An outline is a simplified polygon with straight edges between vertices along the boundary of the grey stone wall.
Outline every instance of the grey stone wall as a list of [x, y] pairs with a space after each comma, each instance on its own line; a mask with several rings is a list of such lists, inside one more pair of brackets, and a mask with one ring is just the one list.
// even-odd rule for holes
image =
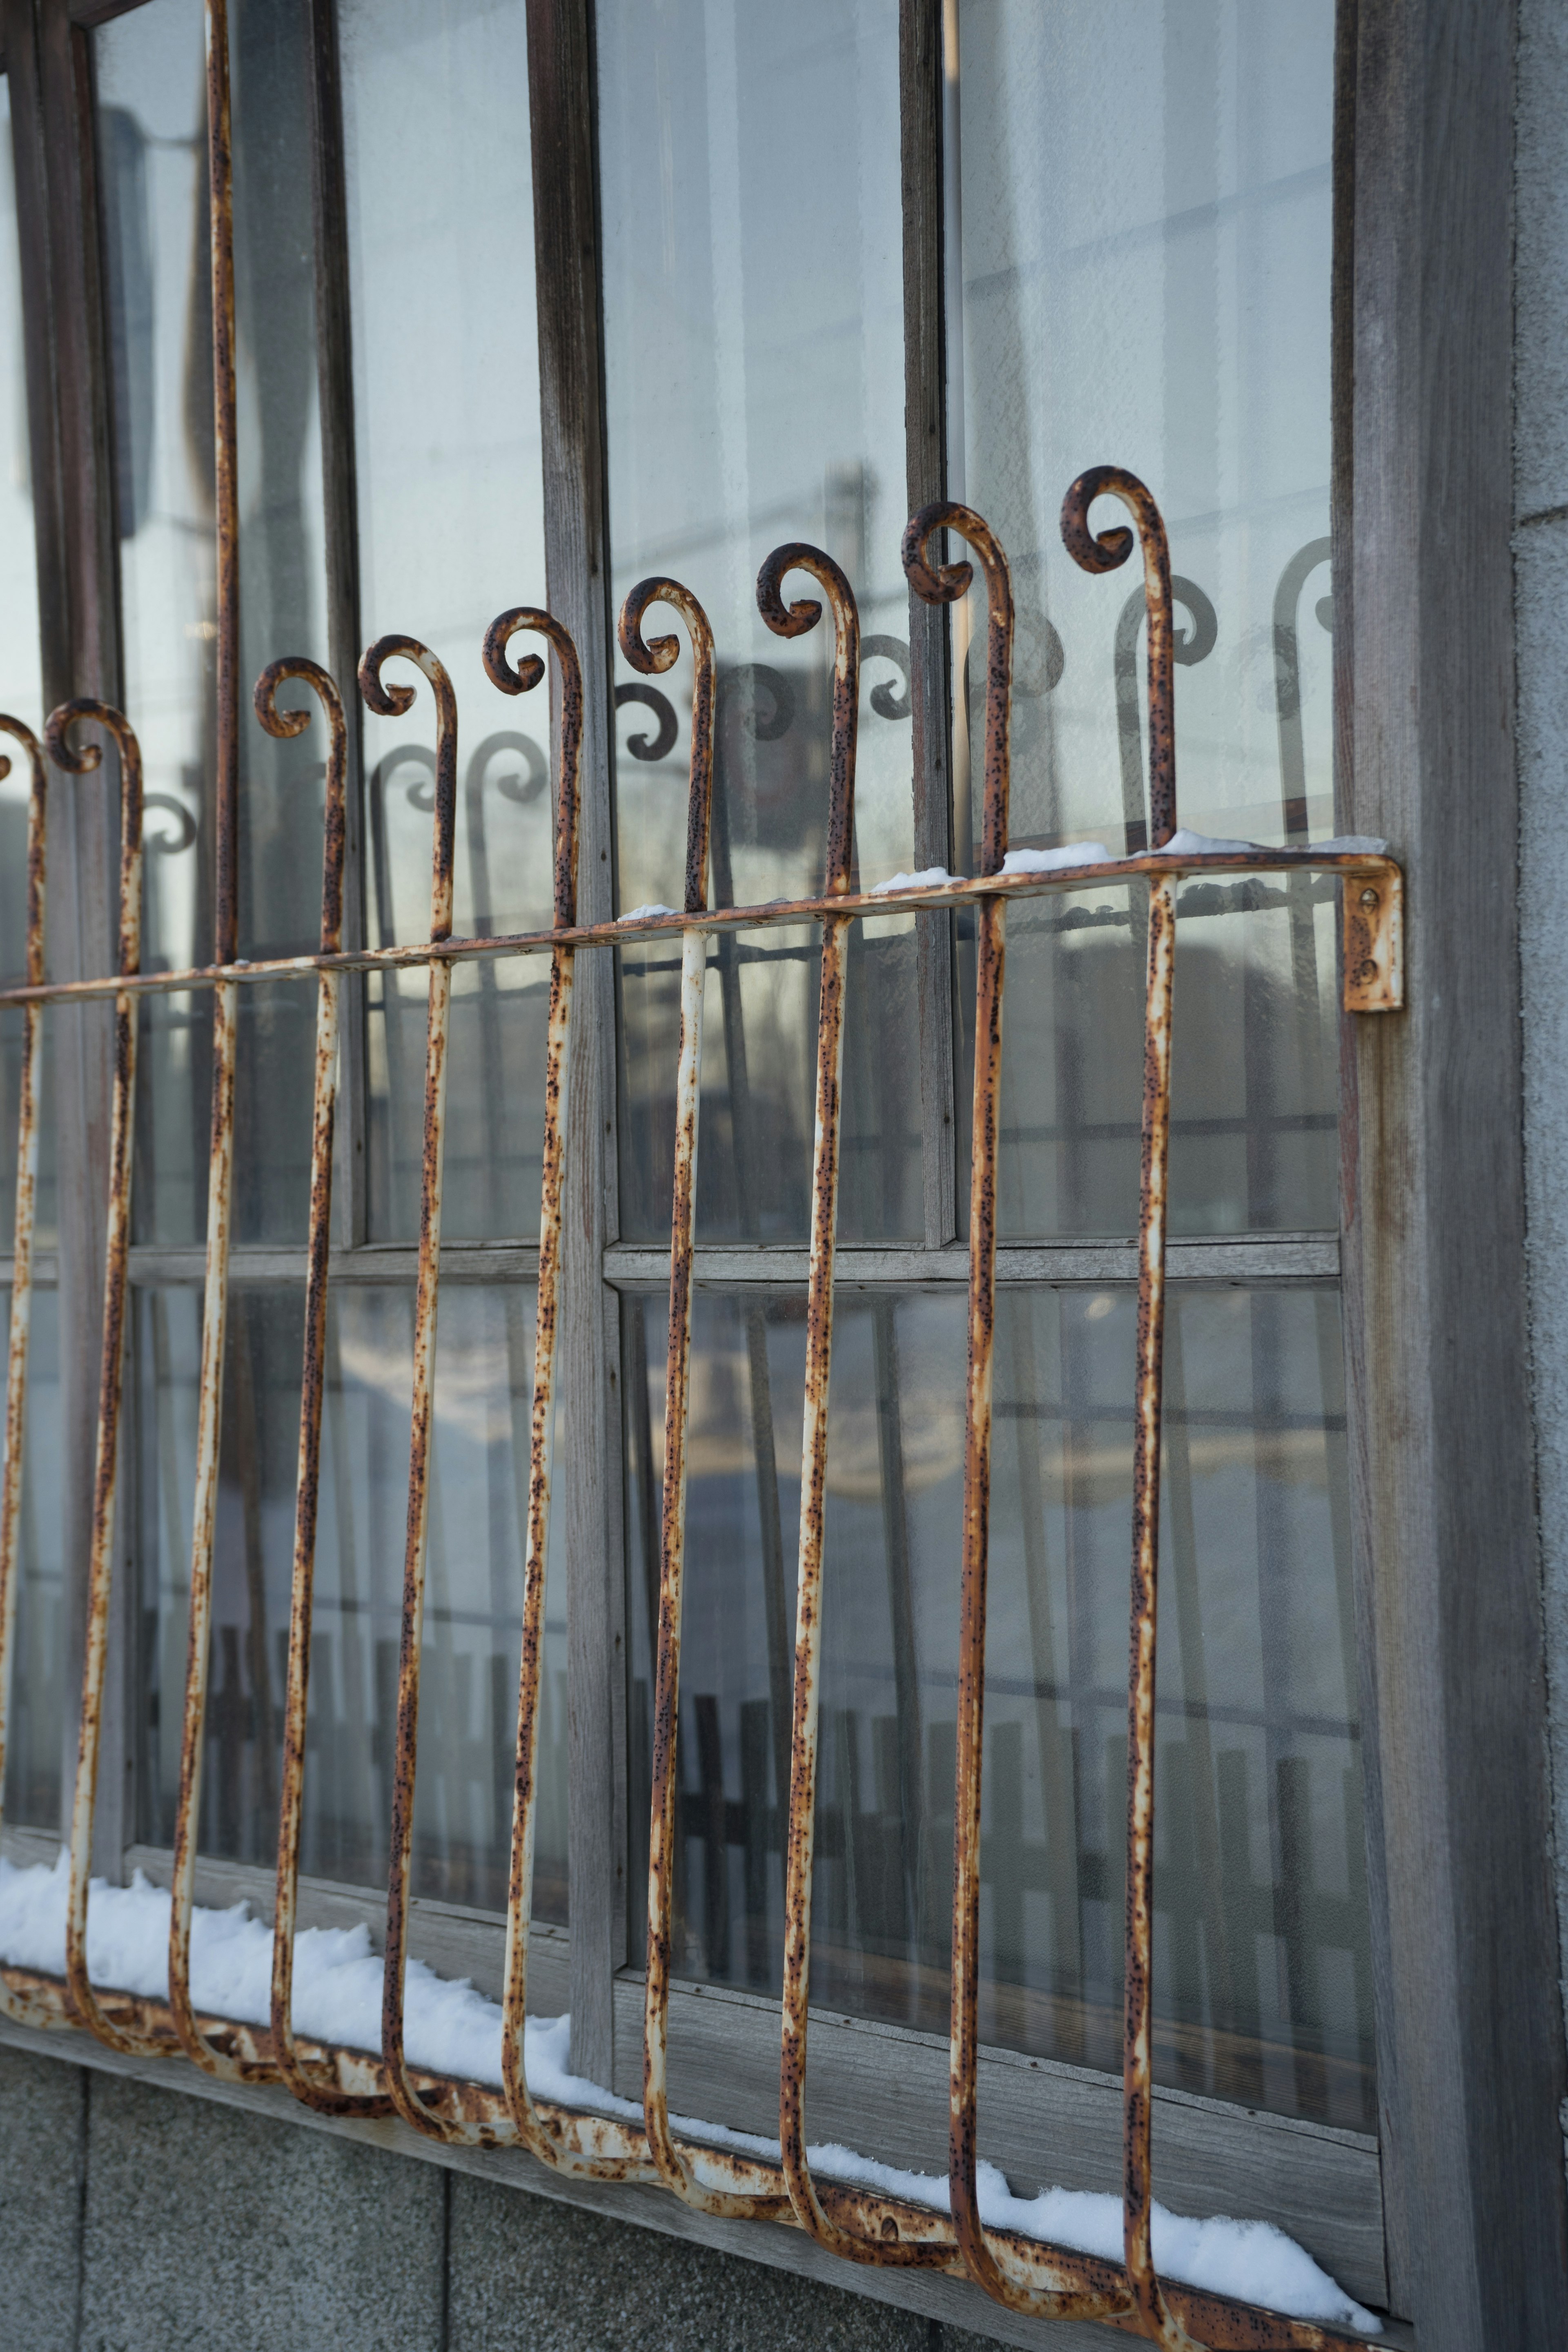
[[1515, 440], [1514, 520], [1518, 755], [1521, 822], [1521, 943], [1524, 1052], [1525, 1140], [1533, 1385], [1543, 1578], [1561, 1942], [1568, 1953], [1568, 0], [1521, 0], [1516, 129]]
[[467, 2175], [64, 2062], [0, 2050], [0, 2352], [992, 2352], [986, 2340], [841, 2290]]

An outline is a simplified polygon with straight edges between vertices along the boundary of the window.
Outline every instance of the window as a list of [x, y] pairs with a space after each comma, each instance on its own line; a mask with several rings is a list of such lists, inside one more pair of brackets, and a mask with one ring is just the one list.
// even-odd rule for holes
[[[552, 710], [544, 694], [501, 703], [480, 660], [487, 625], [519, 604], [546, 603], [584, 666], [581, 920], [679, 904], [694, 667], [646, 677], [618, 649], [615, 615], [650, 575], [685, 583], [718, 643], [710, 890], [718, 908], [821, 889], [834, 649], [828, 627], [785, 641], [758, 614], [758, 568], [775, 546], [820, 546], [847, 575], [860, 611], [855, 886], [980, 870], [986, 608], [983, 583], [949, 608], [921, 605], [899, 541], [915, 509], [945, 496], [994, 526], [1012, 566], [1012, 847], [1102, 843], [1109, 863], [1147, 849], [1145, 599], [1134, 573], [1092, 580], [1062, 550], [1068, 484], [1103, 459], [1151, 486], [1172, 538], [1181, 821], [1221, 843], [1279, 847], [1352, 831], [1347, 251], [1371, 281], [1354, 99], [1377, 79], [1356, 10], [859, 0], [767, 12], [711, 0], [232, 0], [233, 192], [239, 522], [238, 955], [253, 963], [316, 946], [327, 742], [321, 717], [285, 742], [250, 716], [249, 683], [275, 656], [320, 662], [350, 707], [345, 944], [380, 950], [428, 933], [432, 822], [444, 750], [424, 676], [407, 709], [380, 716], [351, 690], [373, 641], [408, 632], [449, 672], [458, 705], [453, 929], [460, 938], [547, 929], [552, 917]], [[1342, 1233], [1373, 1051], [1339, 1019], [1340, 877], [1202, 875], [1183, 885], [1176, 958], [1153, 1939], [1156, 2192], [1182, 2208], [1277, 2221], [1343, 2285], [1399, 2317], [1413, 2310], [1381, 1809], [1377, 1590], [1358, 1481], [1368, 1402], [1364, 1223]], [[1149, 883], [1127, 875], [1020, 900], [1009, 918], [981, 1857], [981, 2151], [1016, 2179], [1116, 2186], [1125, 1908], [1127, 1534], [1132, 1499], [1142, 984]], [[949, 2005], [977, 917], [973, 903], [907, 903], [849, 926], [807, 2095], [812, 2135], [941, 2171]], [[32, 546], [47, 342], [65, 394], [52, 475], [37, 500], [39, 595], [25, 563], [6, 580], [6, 707], [37, 716], [70, 691], [121, 702], [146, 764], [143, 970], [179, 971], [213, 954], [221, 650], [203, 9], [196, 0], [45, 7], [38, 154], [17, 151], [0, 228], [13, 546]], [[770, 2135], [776, 2127], [819, 923], [708, 935], [687, 1509], [669, 2098], [682, 2111]], [[671, 931], [576, 960], [555, 1488], [544, 1612], [535, 1980], [571, 2011], [573, 2069], [640, 2102], [680, 950]], [[506, 1906], [534, 1358], [549, 960], [497, 954], [453, 965], [410, 1948], [499, 1992]], [[427, 968], [346, 978], [305, 1775], [302, 1920], [380, 1925], [393, 1794], [420, 1227]], [[283, 1770], [310, 1191], [314, 993], [297, 978], [238, 989], [237, 1143], [199, 1828], [199, 1898], [268, 1908]], [[179, 1797], [215, 1067], [214, 990], [142, 997], [113, 1676], [99, 1801], [100, 1865], [168, 1882]], [[100, 1272], [108, 1025], [100, 1008], [47, 1014], [48, 1091], [5, 1805], [8, 1853], [50, 1853], [69, 1800]], [[115, 800], [57, 782], [51, 806], [51, 978], [108, 970]], [[25, 776], [0, 780], [0, 920], [21, 929]], [[20, 1014], [0, 1012], [0, 1118], [16, 1111]], [[68, 96], [90, 107], [79, 152], [61, 136]], [[28, 262], [26, 204], [58, 236]]]

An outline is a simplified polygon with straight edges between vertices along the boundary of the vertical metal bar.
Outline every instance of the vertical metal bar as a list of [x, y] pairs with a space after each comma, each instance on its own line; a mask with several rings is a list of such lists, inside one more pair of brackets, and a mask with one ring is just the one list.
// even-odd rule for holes
[[[291, 2012], [321, 1463], [321, 1444], [332, 1205], [334, 1125], [338, 1088], [341, 973], [322, 971], [318, 980], [311, 1163], [295, 1525], [271, 1973], [271, 2042], [278, 2073], [296, 2096], [321, 2112], [360, 2115], [391, 2113], [389, 2099], [346, 2095], [306, 2068], [297, 2051]], [[332, 954], [342, 947], [346, 849], [346, 718], [332, 677], [311, 660], [288, 657], [272, 663], [257, 682], [253, 701], [257, 718], [268, 734], [283, 740], [301, 734], [310, 722], [308, 709], [279, 709], [277, 689], [290, 680], [310, 686], [321, 704], [330, 734], [326, 769], [321, 950]]]
[[[333, 0], [310, 0], [310, 46], [309, 80], [315, 256], [317, 363], [325, 541], [328, 667], [334, 677], [351, 674], [360, 643], [360, 593], [346, 184], [337, 14]], [[342, 1163], [334, 1191], [339, 1240], [354, 1246], [366, 1238], [364, 981], [359, 975], [348, 982], [348, 1005], [341, 1010], [339, 1111], [335, 1126]], [[365, 935], [361, 729], [357, 701], [346, 708], [345, 827], [342, 944], [363, 945]]]
[[[644, 2113], [649, 2147], [664, 2184], [695, 2209], [729, 2219], [776, 2213], [784, 2200], [713, 2191], [700, 2186], [670, 2132], [668, 2106], [668, 2012], [678, 1836], [679, 1675], [685, 1536], [693, 1244], [707, 938], [700, 929], [683, 933], [667, 1360], [659, 1601], [653, 1727], [644, 2022]], [[679, 583], [655, 576], [634, 586], [624, 602], [617, 630], [621, 650], [631, 666], [645, 677], [669, 671], [680, 650], [674, 635], [644, 640], [645, 614], [655, 602], [666, 603], [682, 617], [691, 644], [693, 669], [684, 910], [690, 916], [707, 908], [716, 667], [711, 629], [701, 605]]]
[[[1005, 906], [993, 898], [976, 905], [976, 992], [972, 1124], [966, 1431], [956, 1753], [950, 2049], [950, 2194], [956, 2238], [971, 2274], [995, 2299], [1013, 2309], [1048, 2318], [1107, 2318], [1126, 2308], [1122, 2299], [1053, 2287], [1044, 2266], [1017, 2261], [994, 2245], [980, 2219], [977, 2188], [977, 2088], [981, 1823], [995, 1291], [996, 1203], [1005, 937]], [[967, 593], [974, 573], [969, 562], [933, 566], [926, 551], [938, 531], [950, 530], [973, 547], [984, 574], [987, 596], [985, 733], [979, 872], [1000, 873], [1007, 847], [1010, 782], [1010, 709], [1014, 612], [1007, 561], [988, 525], [968, 508], [940, 501], [913, 517], [904, 535], [903, 562], [913, 591], [932, 604], [953, 603]]]
[[1162, 877], [1150, 891], [1141, 1202], [1138, 1341], [1133, 1477], [1133, 1526], [1129, 1685], [1127, 1916], [1123, 2028], [1124, 2240], [1127, 2268], [1146, 2336], [1170, 2347], [1185, 2347], [1192, 2341], [1165, 2302], [1152, 2256], [1152, 2037], [1155, 1663], [1164, 1278], [1175, 915], [1175, 881]]
[[[429, 964], [422, 1158], [421, 1214], [413, 1352], [408, 1486], [383, 2000], [383, 2048], [389, 2094], [399, 2115], [415, 2128], [446, 2140], [478, 2140], [478, 2126], [434, 2114], [425, 2105], [408, 2074], [404, 2047], [404, 2005], [417, 1752], [418, 1712], [429, 1504], [451, 969], [445, 958]], [[402, 716], [413, 706], [415, 688], [384, 683], [381, 673], [388, 658], [404, 657], [419, 668], [432, 686], [437, 718], [431, 895], [430, 940], [443, 943], [452, 933], [458, 715], [449, 677], [437, 656], [412, 637], [391, 634], [377, 640], [363, 656], [357, 679], [365, 703], [381, 717]]]
[[[559, 2132], [535, 2105], [525, 2077], [526, 2001], [537, 1796], [539, 1726], [562, 1280], [563, 1206], [574, 955], [571, 947], [552, 952], [545, 1076], [539, 1258], [515, 1766], [503, 1993], [502, 2074], [515, 2138], [542, 2160], [573, 2176], [605, 2179], [649, 2178], [649, 2168], [626, 2158], [595, 2158], [586, 2151], [593, 2126], [570, 2118]], [[584, 698], [582, 673], [572, 636], [548, 612], [521, 606], [498, 616], [484, 638], [484, 665], [491, 682], [510, 696], [531, 691], [545, 677], [542, 658], [529, 654], [514, 667], [506, 651], [511, 636], [523, 629], [544, 637], [556, 654], [559, 685], [552, 920], [557, 931], [573, 926], [577, 909]]]
[[276, 2078], [271, 2063], [237, 2058], [211, 2045], [196, 2023], [190, 1995], [190, 1941], [203, 1774], [211, 1632], [213, 1561], [220, 1450], [233, 1180], [236, 1041], [238, 1017], [237, 983], [226, 981], [214, 988], [213, 1072], [205, 1261], [181, 1769], [174, 1850], [169, 1964], [170, 2006], [182, 2043], [195, 2064], [224, 2080], [267, 2081]]
[[[221, 2080], [275, 2080], [273, 2064], [237, 2057], [212, 2045], [196, 2024], [190, 1994], [190, 1941], [204, 1759], [211, 1628], [213, 1561], [221, 1437], [233, 1185], [237, 991], [232, 981], [214, 990], [213, 1067], [205, 1264], [181, 1771], [174, 1840], [169, 1955], [169, 2003], [182, 2043], [195, 2063]], [[228, 966], [237, 953], [238, 539], [231, 136], [226, 0], [206, 0], [206, 62], [214, 395], [216, 570], [216, 717], [214, 791], [216, 824], [214, 962]]]
[[[784, 2171], [794, 2211], [804, 2228], [824, 2247], [847, 2260], [893, 2266], [931, 2265], [951, 2259], [951, 2244], [865, 2237], [830, 2219], [817, 2197], [806, 2153], [805, 2115], [819, 1715], [824, 1531], [840, 1127], [847, 919], [826, 917], [821, 947], [789, 1817], [787, 1843], [780, 2084], [780, 2132]], [[850, 887], [860, 658], [858, 615], [850, 585], [838, 565], [820, 550], [796, 541], [775, 550], [761, 567], [757, 588], [758, 607], [770, 630], [788, 639], [805, 635], [819, 622], [823, 606], [813, 598], [784, 604], [781, 587], [788, 572], [803, 570], [821, 583], [832, 609], [835, 642], [825, 897], [842, 897]]]
[[[1123, 2042], [1124, 2250], [1137, 2317], [1145, 2336], [1177, 2352], [1193, 2342], [1165, 2299], [1152, 2255], [1152, 2013], [1155, 1693], [1162, 1390], [1173, 1003], [1176, 912], [1174, 878], [1163, 875], [1150, 883], [1144, 1057], [1129, 1680], [1127, 1853]], [[1131, 552], [1134, 535], [1122, 525], [1095, 536], [1089, 525], [1089, 509], [1100, 495], [1118, 496], [1134, 517], [1142, 554], [1147, 601], [1150, 803], [1152, 846], [1163, 848], [1176, 827], [1172, 591], [1166, 535], [1159, 509], [1144, 484], [1124, 469], [1101, 466], [1079, 478], [1067, 491], [1060, 521], [1064, 544], [1083, 569], [1099, 574], [1119, 567]]]
[[[38, 1153], [38, 1053], [43, 1007], [30, 1003], [23, 1013], [23, 1044], [19, 1081], [16, 1175], [3, 1477], [0, 1481], [0, 1818], [3, 1811], [14, 1641], [21, 1567], [19, 1537], [26, 1435], [27, 1376], [32, 1296], [32, 1267]], [[42, 985], [45, 977], [44, 932], [46, 888], [47, 777], [39, 741], [21, 720], [0, 714], [0, 730], [23, 747], [29, 763], [26, 975], [28, 985]], [[48, 2016], [45, 2007], [0, 1981], [0, 2012], [15, 2022], [41, 2026]], [[10, 772], [11, 760], [0, 754], [0, 777]]]
[[[110, 2023], [94, 1993], [88, 1972], [87, 1915], [113, 1577], [113, 1540], [124, 1357], [136, 1063], [136, 999], [122, 990], [115, 996], [114, 1061], [104, 1301], [80, 1711], [71, 1815], [66, 1948], [66, 1978], [78, 2015], [102, 2042], [127, 2054], [159, 2055], [161, 2045], [151, 2037]], [[48, 717], [45, 740], [51, 759], [68, 773], [87, 774], [101, 764], [99, 745], [70, 746], [68, 732], [78, 719], [93, 719], [114, 739], [121, 774], [119, 974], [127, 978], [139, 971], [141, 944], [142, 777], [138, 740], [122, 714], [99, 700], [83, 698], [59, 707]]]

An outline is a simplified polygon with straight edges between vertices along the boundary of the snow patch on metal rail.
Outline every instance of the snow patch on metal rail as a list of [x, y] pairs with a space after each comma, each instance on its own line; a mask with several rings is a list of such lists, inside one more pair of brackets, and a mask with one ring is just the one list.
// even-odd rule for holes
[[[1299, 2245], [1269, 2222], [1178, 2216], [1156, 2202], [1153, 2209], [1154, 2259], [1170, 2278], [1303, 2318], [1377, 2334], [1378, 2324]], [[296, 1937], [292, 2013], [296, 2033], [333, 2045], [374, 2052], [380, 2045], [384, 1966], [362, 1924], [351, 1929], [305, 1928]], [[447, 1979], [410, 1958], [405, 1987], [405, 2051], [412, 2065], [446, 2076], [500, 2086], [502, 2011], [467, 1979]], [[91, 1881], [88, 1918], [88, 1969], [94, 1983], [156, 2000], [167, 1999], [170, 1895], [136, 1871], [128, 1888]], [[269, 2018], [272, 1933], [242, 1902], [224, 1910], [194, 1909], [190, 1984], [198, 2011], [265, 2027]], [[1001, 2169], [983, 2160], [978, 2167], [979, 2202], [987, 2225], [1120, 2262], [1123, 2208], [1120, 2196], [1048, 2187], [1030, 2199], [1014, 2195]], [[55, 1865], [15, 1866], [0, 1857], [0, 1963], [62, 1976], [69, 1853], [63, 1847]], [[602, 2111], [641, 2125], [642, 2106], [571, 2073], [569, 2018], [527, 2019], [524, 2060], [534, 2098]], [[873, 2189], [938, 2212], [950, 2210], [947, 2178], [897, 2168], [831, 2142], [809, 2148], [812, 2168], [827, 2179]], [[681, 2137], [778, 2163], [780, 2142], [692, 2117], [670, 2117]], [[700, 2147], [693, 2151], [699, 2179], [705, 2169]], [[712, 2186], [729, 2185], [715, 2170]]]

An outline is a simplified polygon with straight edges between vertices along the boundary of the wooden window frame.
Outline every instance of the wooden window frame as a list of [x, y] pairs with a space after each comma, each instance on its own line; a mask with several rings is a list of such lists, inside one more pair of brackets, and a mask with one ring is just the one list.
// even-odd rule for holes
[[[1380, 2105], [1378, 2139], [1160, 2093], [1156, 2179], [1177, 2205], [1271, 2212], [1353, 2290], [1411, 2323], [1424, 2352], [1510, 2351], [1568, 2338], [1568, 2221], [1558, 2109], [1568, 2083], [1550, 1878], [1543, 1642], [1527, 1372], [1516, 877], [1510, 406], [1513, 12], [1507, 0], [1338, 0], [1334, 186], [1334, 630], [1337, 829], [1388, 837], [1408, 877], [1408, 1010], [1394, 1022], [1345, 1023], [1342, 1234], [1173, 1246], [1173, 1281], [1342, 1279]], [[559, 1467], [569, 1554], [570, 1931], [534, 1931], [537, 1999], [572, 2009], [574, 2065], [626, 2092], [640, 2084], [641, 1979], [626, 1963], [625, 1620], [619, 1295], [663, 1279], [664, 1255], [618, 1242], [613, 975], [585, 958], [574, 1030], [563, 1380], [575, 1440]], [[46, 702], [121, 691], [88, 33], [137, 0], [0, 0], [0, 47], [12, 84]], [[592, 0], [527, 0], [543, 436], [547, 599], [582, 650], [587, 706], [582, 866], [584, 919], [613, 911], [611, 631]], [[447, 2148], [405, 2131], [312, 2116], [286, 2096], [0, 2025], [0, 2038], [484, 2173], [1026, 2345], [1092, 2347], [1102, 2335], [1021, 2320], [951, 2280], [839, 2265], [797, 2232], [710, 2220], [654, 2191], [572, 2183], [521, 2155]], [[910, 511], [945, 488], [942, 0], [902, 0], [900, 14], [908, 486]], [[360, 650], [345, 215], [333, 0], [312, 0], [319, 299], [331, 665], [347, 678]], [[108, 1021], [83, 1009], [56, 1019], [60, 1164], [60, 1292], [62, 1443], [74, 1459], [91, 1457], [106, 1174]], [[924, 1246], [838, 1251], [842, 1286], [946, 1286], [967, 1266], [956, 1237], [952, 919], [918, 917]], [[939, 2156], [946, 2134], [945, 2042], [825, 2013], [812, 2032], [832, 2071], [812, 2099], [814, 2124], [884, 2157]], [[1018, 2174], [1106, 2187], [1117, 2179], [1120, 2094], [1107, 2077], [996, 2050], [981, 2065], [988, 2151]], [[110, 968], [115, 808], [91, 778], [52, 796], [50, 958], [60, 977]], [[670, 2027], [702, 2102], [767, 2101], [776, 2072], [776, 2005], [708, 1985], [677, 1990]], [[950, 862], [950, 726], [946, 615], [910, 600], [917, 863]], [[111, 1706], [94, 1866], [168, 1877], [168, 1857], [132, 1843], [129, 1533], [121, 1541], [119, 1722]], [[500, 1987], [500, 1923], [447, 1906], [417, 1903], [412, 1948], [437, 1967]], [[413, 1251], [365, 1247], [363, 1125], [346, 1118], [335, 1282], [412, 1275]], [[1001, 1281], [1107, 1283], [1131, 1273], [1131, 1244], [1058, 1244], [1001, 1252]], [[530, 1278], [536, 1254], [508, 1244], [444, 1250], [446, 1282]], [[300, 1924], [381, 1920], [374, 1891], [303, 1884]], [[270, 1904], [270, 1873], [204, 1864], [198, 1899]], [[199, 1282], [202, 1252], [137, 1248], [135, 1282]], [[302, 1252], [236, 1248], [235, 1282], [298, 1280]], [[729, 1285], [759, 1278], [755, 1251], [704, 1249], [699, 1276]], [[66, 1556], [86, 1558], [86, 1497], [67, 1492]], [[766, 1252], [768, 1287], [803, 1279], [805, 1250]], [[53, 1836], [7, 1830], [14, 1857], [53, 1853]]]

